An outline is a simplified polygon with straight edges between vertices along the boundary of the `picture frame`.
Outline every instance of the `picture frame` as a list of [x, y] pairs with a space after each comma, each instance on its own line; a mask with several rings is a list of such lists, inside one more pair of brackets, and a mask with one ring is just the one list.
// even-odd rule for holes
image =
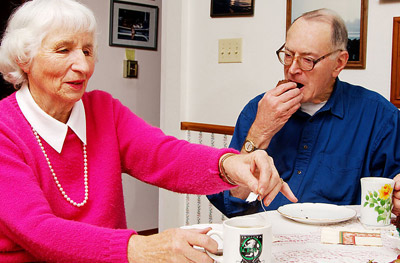
[[122, 1], [114, 0], [110, 0], [110, 22], [109, 45], [122, 47], [144, 49], [157, 50], [158, 26], [158, 16], [159, 10], [158, 6], [147, 5], [143, 4]]
[[366, 69], [366, 56], [367, 34], [368, 6], [368, 0], [334, 0], [336, 1], [328, 0], [287, 0], [286, 29], [287, 30], [295, 19], [305, 12], [322, 8], [328, 8], [335, 11], [344, 19], [349, 35], [348, 51], [349, 53], [349, 60], [345, 68], [348, 69]]
[[390, 99], [391, 103], [395, 105], [398, 108], [400, 108], [400, 17], [394, 17], [393, 20], [393, 29], [392, 52], [392, 57], [391, 86]]
[[210, 16], [213, 17], [227, 17], [248, 16], [253, 16], [254, 14], [254, 0], [211, 0]]

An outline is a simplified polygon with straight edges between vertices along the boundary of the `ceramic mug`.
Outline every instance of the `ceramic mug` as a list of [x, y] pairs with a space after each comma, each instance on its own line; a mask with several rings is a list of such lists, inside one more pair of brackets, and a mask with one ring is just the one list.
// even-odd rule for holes
[[223, 240], [223, 255], [221, 256], [213, 254], [210, 252], [206, 251], [209, 256], [217, 262], [234, 263], [271, 263], [272, 232], [271, 224], [262, 218], [256, 217], [237, 217], [235, 218], [229, 219], [223, 222], [223, 231], [216, 230], [212, 230], [207, 233], [210, 236], [216, 235]]
[[395, 181], [392, 179], [380, 177], [367, 177], [361, 179], [361, 213], [360, 220], [364, 225], [374, 227], [381, 227], [385, 226], [390, 225], [392, 206], [393, 208], [392, 198]]

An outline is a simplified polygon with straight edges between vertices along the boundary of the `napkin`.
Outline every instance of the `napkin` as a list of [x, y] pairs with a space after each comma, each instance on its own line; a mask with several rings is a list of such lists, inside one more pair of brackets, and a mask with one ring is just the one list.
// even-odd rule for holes
[[321, 229], [321, 243], [336, 244], [350, 245], [373, 246], [382, 246], [382, 242], [381, 235], [380, 231], [376, 230], [365, 230], [346, 228], [340, 228], [326, 227]]
[[249, 196], [247, 197], [246, 202], [253, 202], [257, 200], [258, 196], [258, 195], [253, 192], [250, 192]]

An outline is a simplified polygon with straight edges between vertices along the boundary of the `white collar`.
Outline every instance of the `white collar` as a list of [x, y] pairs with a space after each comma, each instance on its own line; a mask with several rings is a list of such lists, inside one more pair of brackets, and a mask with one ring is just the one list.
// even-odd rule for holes
[[301, 106], [301, 111], [302, 111], [309, 114], [311, 116], [312, 116], [328, 102], [326, 101], [319, 103], [316, 104], [312, 103], [302, 103]]
[[29, 90], [27, 85], [23, 85], [16, 93], [17, 102], [23, 114], [29, 123], [46, 142], [60, 154], [67, 134], [68, 126], [72, 129], [82, 142], [86, 144], [86, 123], [85, 112], [82, 99], [75, 103], [70, 116], [68, 122], [65, 124], [55, 119], [42, 110], [35, 102]]

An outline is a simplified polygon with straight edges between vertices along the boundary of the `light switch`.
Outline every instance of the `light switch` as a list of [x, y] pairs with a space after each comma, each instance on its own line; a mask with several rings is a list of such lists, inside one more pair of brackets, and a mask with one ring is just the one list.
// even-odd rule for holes
[[137, 78], [138, 76], [138, 62], [136, 61], [128, 60], [124, 60], [123, 71], [123, 77], [126, 78]]
[[219, 39], [218, 60], [219, 63], [241, 63], [242, 61], [242, 38], [237, 38], [235, 39]]

